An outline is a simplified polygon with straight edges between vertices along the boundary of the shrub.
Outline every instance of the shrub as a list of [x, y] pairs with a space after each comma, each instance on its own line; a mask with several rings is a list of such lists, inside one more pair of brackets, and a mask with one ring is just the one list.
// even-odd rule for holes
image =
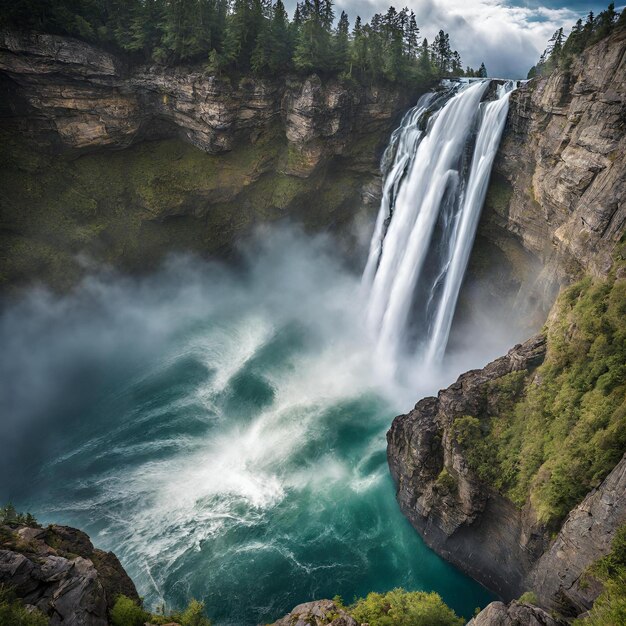
[[111, 620], [112, 626], [141, 626], [150, 619], [150, 614], [148, 613], [133, 600], [123, 595], [119, 595], [111, 611]]
[[540, 521], [555, 531], [567, 514], [590, 490], [601, 482], [621, 458], [626, 445], [626, 280], [616, 278], [616, 269], [626, 264], [617, 251], [614, 272], [606, 279], [585, 278], [563, 292], [547, 327], [547, 353], [545, 362], [533, 373], [526, 371], [511, 373], [487, 384], [485, 392], [489, 400], [484, 411], [478, 415], [457, 417], [453, 424], [453, 437], [462, 448], [469, 465], [480, 478], [521, 507], [530, 499]]
[[19, 513], [11, 503], [9, 503], [0, 509], [0, 524], [13, 525], [24, 525], [32, 527], [40, 527], [35, 517], [29, 513]]
[[366, 598], [361, 598], [348, 608], [348, 612], [360, 623], [366, 623], [372, 626], [461, 626], [466, 622], [457, 616], [443, 601], [437, 593], [415, 592], [408, 592], [402, 589], [395, 589], [384, 594], [376, 593], [369, 593]]
[[31, 612], [27, 610], [19, 599], [15, 595], [12, 589], [4, 585], [0, 584], [0, 624], [14, 626], [47, 626], [49, 620], [44, 614], [37, 610]]
[[182, 613], [179, 618], [181, 626], [211, 626], [211, 621], [204, 615], [205, 604], [194, 599], [192, 599], [189, 605]]
[[537, 605], [538, 601], [537, 595], [532, 591], [525, 592], [519, 597], [518, 602], [525, 604]]

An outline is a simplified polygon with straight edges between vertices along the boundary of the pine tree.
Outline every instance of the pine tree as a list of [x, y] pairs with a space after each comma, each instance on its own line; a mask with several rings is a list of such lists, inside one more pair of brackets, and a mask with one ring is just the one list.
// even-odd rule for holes
[[363, 30], [362, 23], [360, 16], [357, 16], [355, 22], [352, 35], [351, 58], [351, 69], [354, 68], [358, 76], [361, 77], [365, 76], [367, 61], [367, 40]]
[[415, 13], [411, 11], [408, 21], [405, 38], [406, 44], [406, 52], [409, 58], [413, 59], [413, 58], [417, 57], [418, 52], [419, 30], [416, 21]]
[[346, 71], [348, 65], [350, 40], [349, 39], [349, 23], [347, 14], [343, 11], [342, 11], [335, 34], [334, 43], [334, 55], [333, 64], [336, 71]]
[[428, 42], [425, 37], [422, 42], [420, 55], [419, 58], [419, 71], [423, 76], [428, 77], [432, 74], [432, 69], [430, 48]]
[[452, 55], [449, 40], [449, 35], [442, 30], [440, 30], [435, 39], [432, 45], [432, 56], [439, 75], [446, 76], [449, 72], [451, 67]]
[[451, 73], [455, 76], [460, 76], [463, 74], [462, 61], [459, 53], [456, 50], [452, 52], [451, 63]]
[[483, 61], [481, 64], [477, 72], [477, 76], [481, 78], [486, 78], [488, 75], [486, 67]]

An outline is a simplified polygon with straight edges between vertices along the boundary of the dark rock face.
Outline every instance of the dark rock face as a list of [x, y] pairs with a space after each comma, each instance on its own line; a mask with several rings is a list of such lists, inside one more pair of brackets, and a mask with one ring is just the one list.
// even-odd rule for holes
[[332, 600], [319, 600], [301, 604], [297, 606], [288, 614], [271, 625], [272, 626], [359, 626], [358, 622], [339, 607]]
[[[510, 600], [524, 592], [523, 581], [532, 564], [546, 546], [546, 540], [537, 529], [529, 513], [517, 510], [513, 504], [487, 487], [474, 475], [453, 436], [452, 425], [456, 417], [481, 414], [487, 410], [490, 399], [487, 393], [487, 384], [514, 371], [532, 370], [543, 361], [546, 349], [545, 336], [538, 335], [482, 369], [465, 373], [450, 387], [440, 392], [437, 398], [426, 398], [420, 401], [409, 414], [396, 417], [387, 435], [389, 468], [397, 486], [397, 497], [402, 510], [430, 547], [488, 587]], [[444, 468], [455, 482], [455, 489], [450, 489], [439, 479]]]
[[564, 626], [565, 622], [553, 618], [541, 608], [526, 604], [515, 602], [506, 605], [501, 602], [493, 602], [484, 609], [474, 618], [466, 626]]
[[[610, 271], [613, 249], [626, 228], [626, 157], [626, 32], [622, 29], [589, 49], [566, 72], [557, 71], [549, 77], [533, 81], [512, 94], [508, 124], [495, 166], [478, 237], [497, 247], [513, 268], [533, 262], [539, 272], [530, 276], [519, 270], [517, 288], [528, 282], [525, 297], [543, 301], [547, 311], [559, 287], [584, 273], [602, 277]], [[531, 371], [543, 360], [546, 350], [545, 338], [537, 336], [480, 370], [468, 372], [436, 398], [422, 399], [410, 413], [396, 418], [388, 434], [388, 460], [402, 510], [430, 547], [509, 601], [533, 589], [542, 605], [573, 617], [590, 608], [601, 587], [584, 570], [610, 550], [610, 542], [617, 528], [626, 521], [625, 460], [568, 515], [555, 540], [537, 520], [529, 502], [520, 510], [477, 478], [452, 435], [453, 419], [467, 415], [490, 415], [489, 404], [498, 402], [490, 382], [518, 369]], [[478, 624], [543, 623], [538, 616], [519, 617], [520, 606], [494, 605]]]
[[17, 595], [27, 605], [34, 606], [49, 617], [51, 626], [108, 626], [108, 614], [118, 594], [122, 594], [139, 601], [136, 588], [113, 553], [107, 553], [95, 548], [85, 533], [69, 527], [53, 526], [46, 528], [17, 527], [1, 526], [0, 531], [0, 582], [14, 588]]
[[[537, 336], [480, 370], [467, 372], [435, 398], [422, 399], [411, 412], [396, 418], [387, 436], [389, 466], [397, 487], [397, 496], [401, 509], [430, 547], [508, 601], [528, 590], [535, 592], [541, 605], [565, 615], [575, 616], [589, 609], [602, 588], [586, 571], [594, 562], [609, 552], [615, 531], [626, 522], [626, 456], [613, 470], [568, 516], [554, 541], [546, 528], [536, 520], [532, 507], [528, 502], [521, 510], [480, 480], [469, 465], [453, 434], [453, 419], [467, 415], [489, 414], [489, 404], [499, 402], [490, 383], [511, 372], [525, 370], [531, 372], [544, 359], [546, 347], [544, 336]], [[444, 469], [454, 482], [453, 490], [440, 478]]]

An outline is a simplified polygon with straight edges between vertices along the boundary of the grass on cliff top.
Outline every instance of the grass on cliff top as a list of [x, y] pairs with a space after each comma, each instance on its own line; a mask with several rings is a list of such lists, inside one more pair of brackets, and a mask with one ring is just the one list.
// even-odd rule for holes
[[574, 626], [621, 626], [626, 623], [626, 524], [618, 529], [613, 540], [611, 552], [593, 565], [589, 573], [602, 582], [604, 589], [600, 596], [596, 599], [592, 609], [583, 617], [574, 622]]
[[539, 520], [555, 531], [567, 514], [594, 487], [598, 486], [620, 459], [626, 449], [626, 275], [626, 244], [622, 243], [617, 253], [615, 267], [606, 279], [586, 278], [564, 291], [546, 327], [548, 348], [545, 362], [531, 375], [526, 371], [512, 373], [490, 383], [485, 391], [490, 397], [490, 412], [484, 415], [459, 417], [454, 421], [455, 438], [465, 450], [470, 464], [482, 479], [520, 506], [530, 500]]

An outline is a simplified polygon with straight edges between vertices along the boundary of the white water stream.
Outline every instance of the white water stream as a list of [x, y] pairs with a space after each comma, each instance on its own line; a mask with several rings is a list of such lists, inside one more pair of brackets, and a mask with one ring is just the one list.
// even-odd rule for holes
[[495, 99], [486, 100], [492, 80], [447, 84], [442, 92], [426, 94], [407, 114], [393, 136], [383, 161], [386, 171], [382, 200], [363, 280], [363, 286], [368, 292], [367, 323], [375, 339], [379, 363], [388, 364], [390, 377], [394, 378], [401, 357], [408, 353], [417, 354], [425, 367], [438, 365], [445, 353], [456, 304], [473, 243], [493, 164], [507, 116], [509, 96], [515, 85], [512, 81], [497, 85]]

